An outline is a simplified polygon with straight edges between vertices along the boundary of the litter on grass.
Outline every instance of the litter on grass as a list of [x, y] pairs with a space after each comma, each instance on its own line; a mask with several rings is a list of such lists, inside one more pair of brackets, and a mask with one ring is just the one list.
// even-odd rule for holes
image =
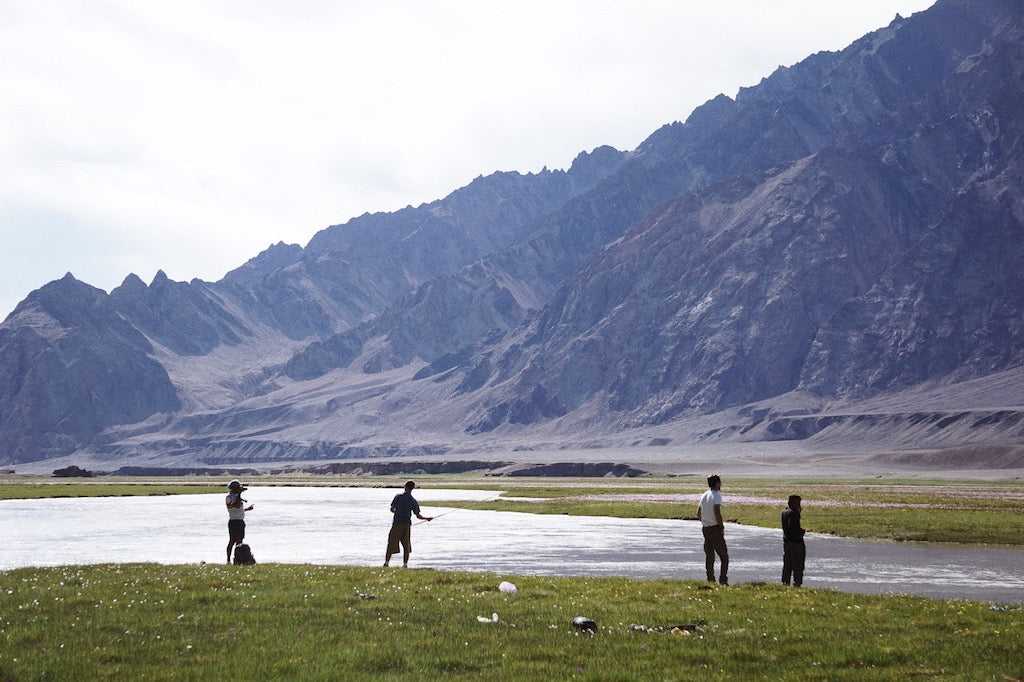
[[581, 616], [573, 619], [572, 623], [573, 627], [580, 631], [594, 633], [596, 632], [597, 628], [596, 622], [591, 619]]
[[701, 631], [707, 623], [703, 620], [700, 620], [695, 623], [670, 626], [648, 626], [634, 623], [629, 626], [630, 632], [639, 632], [659, 634], [669, 633], [679, 635], [691, 635]]
[[499, 584], [498, 589], [503, 593], [513, 594], [517, 593], [517, 589], [516, 585], [507, 581], [503, 581]]

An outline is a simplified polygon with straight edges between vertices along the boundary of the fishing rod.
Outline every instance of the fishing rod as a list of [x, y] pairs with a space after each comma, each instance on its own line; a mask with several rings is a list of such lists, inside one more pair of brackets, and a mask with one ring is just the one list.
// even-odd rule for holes
[[[454, 512], [459, 511], [465, 511], [465, 508], [457, 507], [432, 517], [430, 520], [435, 520]], [[499, 491], [499, 492], [485, 499], [476, 502], [485, 503], [496, 499], [502, 495], [505, 491]], [[420, 520], [412, 525], [418, 525], [429, 522], [425, 520]]]

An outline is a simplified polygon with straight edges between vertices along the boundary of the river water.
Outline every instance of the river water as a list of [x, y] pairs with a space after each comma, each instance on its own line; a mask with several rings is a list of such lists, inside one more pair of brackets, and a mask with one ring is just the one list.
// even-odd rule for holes
[[[411, 567], [488, 572], [502, 575], [613, 576], [702, 580], [705, 573], [701, 529], [697, 521], [626, 519], [465, 510], [435, 505], [434, 501], [483, 500], [495, 497], [494, 491], [416, 489], [423, 515], [439, 518], [414, 525]], [[139, 497], [73, 498], [0, 501], [0, 570], [34, 566], [134, 562], [177, 564], [226, 561], [227, 533], [224, 494]], [[897, 593], [1004, 603], [1024, 603], [1024, 549], [949, 546], [855, 540], [808, 533], [806, 539], [808, 555], [804, 586], [870, 594]], [[381, 566], [390, 522], [389, 502], [400, 490], [376, 488], [256, 487], [244, 495], [256, 507], [246, 515], [247, 540], [259, 562]], [[775, 582], [781, 578], [782, 531], [729, 524], [725, 530], [731, 559], [730, 583]]]

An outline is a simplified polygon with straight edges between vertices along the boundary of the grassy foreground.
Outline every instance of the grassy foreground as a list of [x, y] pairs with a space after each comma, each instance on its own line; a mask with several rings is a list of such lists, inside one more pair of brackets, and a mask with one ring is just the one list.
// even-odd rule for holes
[[[916, 678], [1016, 680], [1024, 677], [1024, 608], [907, 597], [871, 597], [769, 585], [742, 585], [726, 588], [695, 582], [500, 576], [415, 570], [268, 564], [255, 566], [130, 564], [23, 569], [0, 573], [0, 680], [139, 679], [379, 680], [490, 679], [684, 680], [688, 679], [897, 680]], [[598, 630], [592, 635], [575, 630], [571, 620], [579, 615], [595, 620]], [[501, 580], [513, 580], [519, 592], [506, 595], [497, 588]]]

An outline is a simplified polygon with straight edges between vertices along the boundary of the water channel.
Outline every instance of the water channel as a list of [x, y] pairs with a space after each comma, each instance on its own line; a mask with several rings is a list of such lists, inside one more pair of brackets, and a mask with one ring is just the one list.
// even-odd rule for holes
[[[415, 491], [425, 514], [438, 519], [414, 525], [411, 567], [486, 572], [502, 575], [613, 576], [702, 580], [704, 576], [702, 540], [698, 521], [628, 519], [465, 510], [434, 505], [433, 501], [482, 500], [496, 496], [494, 491], [425, 489]], [[173, 564], [225, 562], [227, 535], [223, 494], [138, 497], [73, 498], [0, 501], [0, 571], [21, 567], [130, 562]], [[950, 546], [856, 540], [807, 534], [808, 559], [804, 586], [870, 594], [896, 593], [1003, 603], [1024, 603], [1024, 549]], [[259, 562], [303, 563], [381, 566], [390, 521], [389, 502], [399, 490], [378, 488], [256, 487], [245, 494], [255, 508], [247, 514], [247, 540]], [[731, 558], [730, 583], [778, 581], [781, 569], [781, 531], [730, 524], [725, 528]]]

